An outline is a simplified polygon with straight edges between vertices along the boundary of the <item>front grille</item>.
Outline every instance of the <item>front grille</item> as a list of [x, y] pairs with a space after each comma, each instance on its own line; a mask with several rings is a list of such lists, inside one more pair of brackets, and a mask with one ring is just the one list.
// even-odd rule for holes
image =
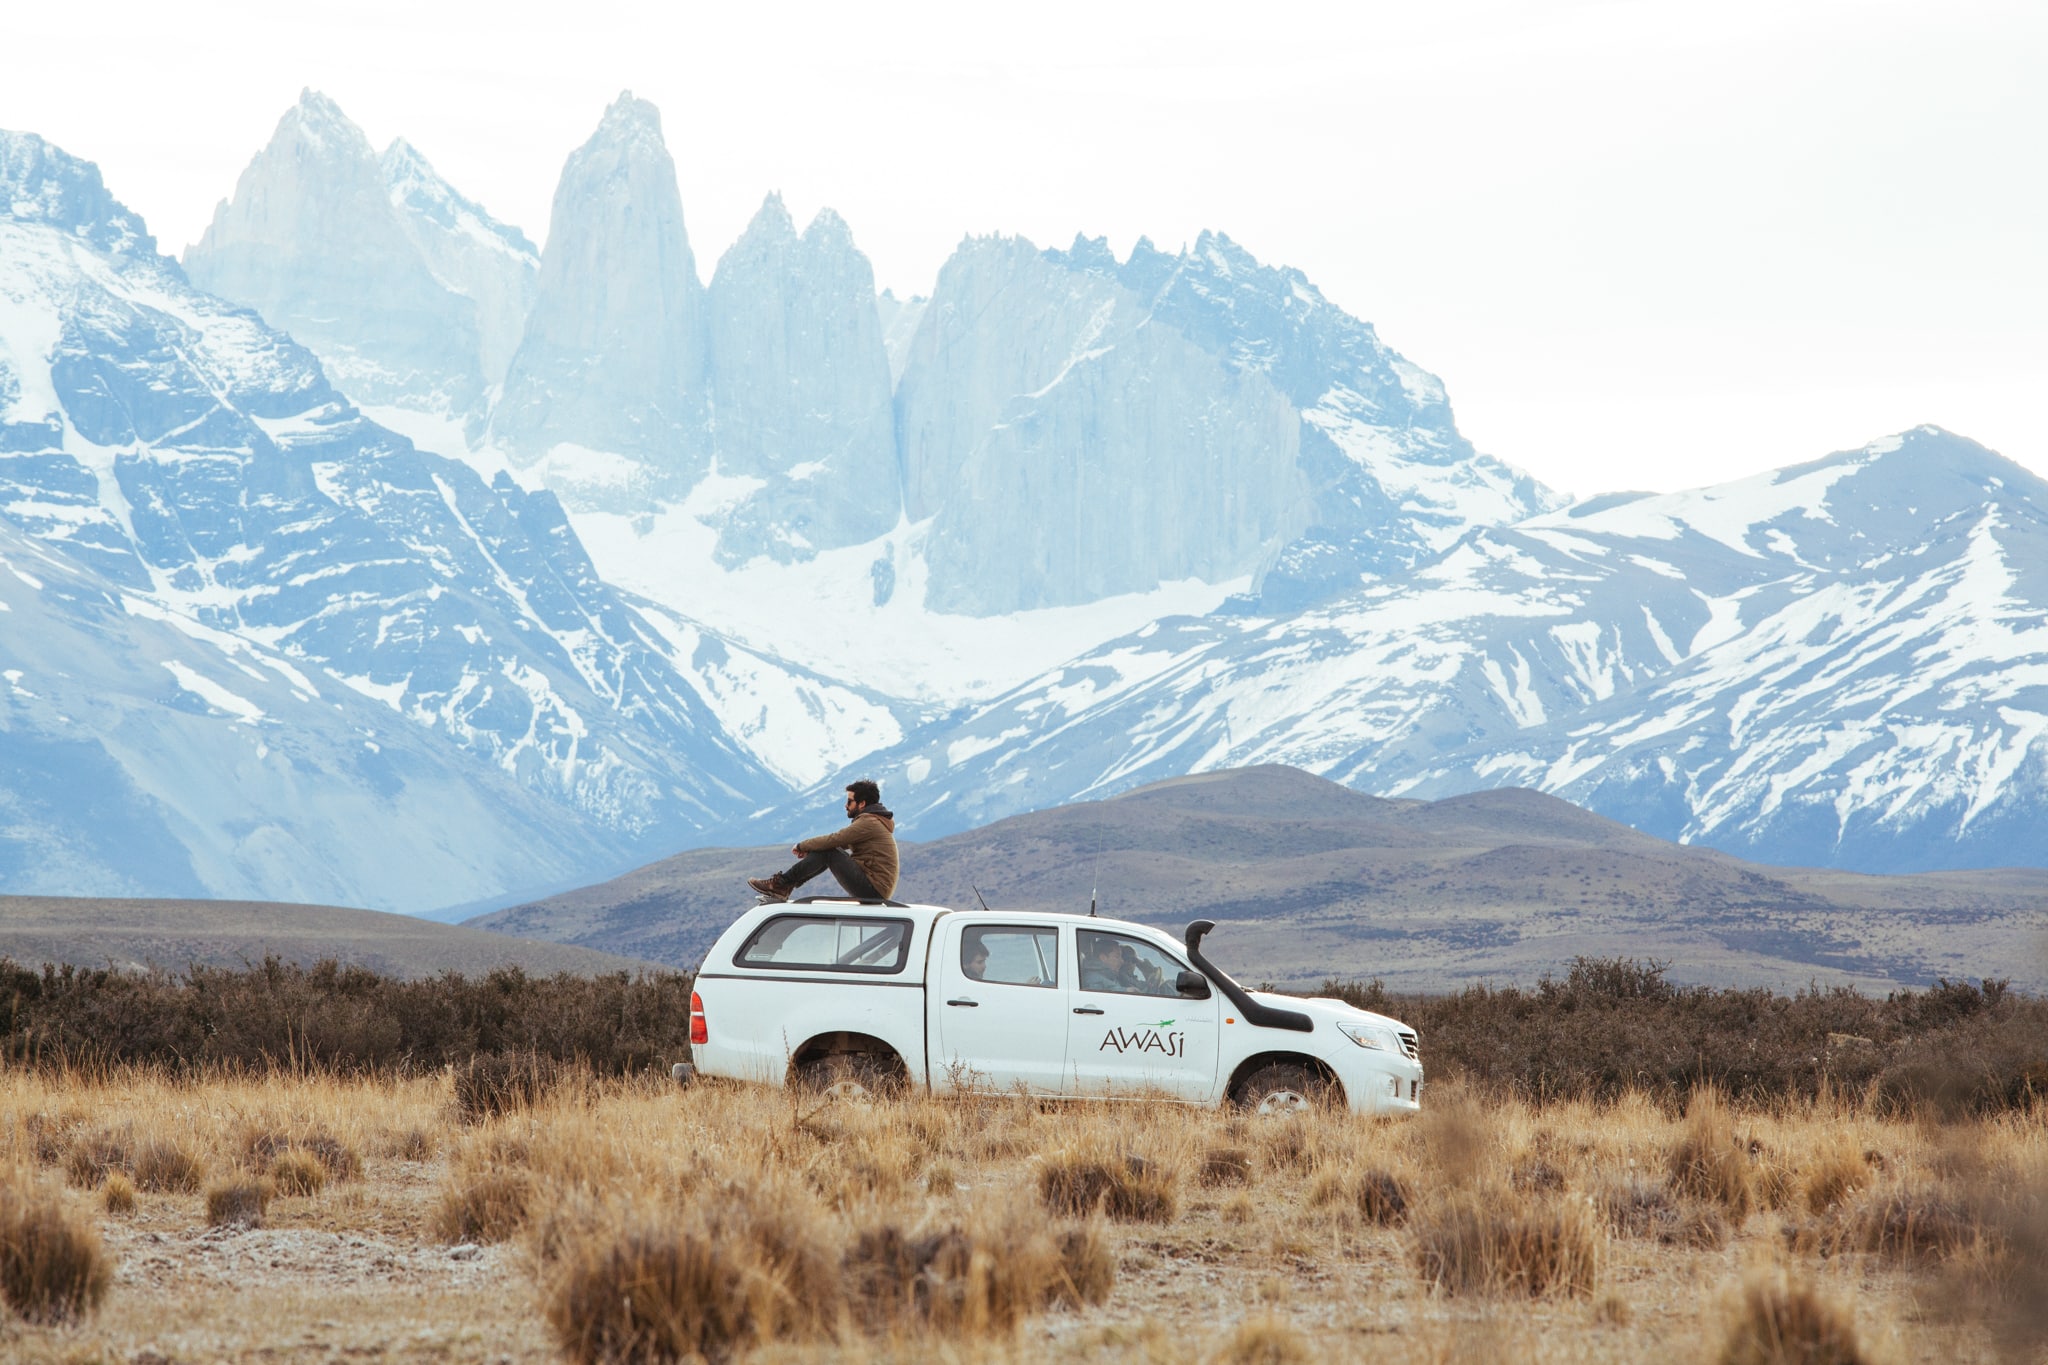
[[1402, 1052], [1410, 1059], [1419, 1059], [1417, 1035], [1413, 1031], [1401, 1030], [1398, 1035]]

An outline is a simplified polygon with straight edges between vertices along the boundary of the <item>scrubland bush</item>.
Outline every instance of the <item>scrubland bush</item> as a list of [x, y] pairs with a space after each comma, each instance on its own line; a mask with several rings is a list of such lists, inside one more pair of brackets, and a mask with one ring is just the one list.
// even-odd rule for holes
[[[1557, 1096], [1608, 1099], [1639, 1090], [1675, 1103], [1700, 1084], [1714, 1085], [1739, 1103], [1873, 1090], [1893, 1108], [1982, 1113], [2024, 1107], [2048, 1096], [2048, 1000], [2017, 996], [2002, 981], [1942, 982], [1923, 991], [1898, 991], [1879, 1000], [1844, 987], [1795, 993], [1675, 986], [1664, 979], [1665, 963], [1579, 958], [1562, 980], [1545, 978], [1533, 988], [1478, 986], [1447, 995], [1394, 994], [1375, 983], [1327, 981], [1314, 992], [1399, 1017], [1418, 1030], [1433, 1078], [1472, 1080], [1534, 1101]], [[1830, 1046], [1831, 1035], [1859, 1041], [1853, 1046]]]
[[57, 1192], [18, 1178], [0, 1178], [0, 1299], [16, 1314], [35, 1323], [61, 1323], [95, 1311], [112, 1283], [113, 1267], [91, 1222], [71, 1212]]
[[427, 980], [403, 981], [328, 961], [306, 969], [273, 958], [243, 971], [195, 966], [182, 973], [136, 973], [48, 965], [37, 971], [0, 958], [0, 1063], [96, 1067], [146, 1065], [181, 1074], [225, 1067], [342, 1073], [419, 1073], [498, 1053], [578, 1062], [600, 1075], [626, 1074], [686, 1058], [691, 978], [684, 974], [531, 977], [513, 967], [470, 978], [453, 972]]

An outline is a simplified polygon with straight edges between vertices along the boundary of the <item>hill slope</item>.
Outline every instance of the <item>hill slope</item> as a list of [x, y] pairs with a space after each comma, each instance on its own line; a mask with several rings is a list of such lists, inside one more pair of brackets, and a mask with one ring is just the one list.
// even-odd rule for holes
[[[1888, 877], [1756, 865], [1710, 850], [1667, 843], [1535, 791], [1501, 789], [1430, 802], [1373, 798], [1296, 769], [1274, 765], [1172, 779], [1104, 801], [1058, 806], [924, 844], [904, 844], [903, 898], [973, 906], [977, 888], [997, 909], [1082, 911], [1096, 889], [1102, 913], [1177, 929], [1196, 917], [1219, 921], [1219, 957], [1249, 978], [1308, 985], [1330, 976], [1378, 976], [1397, 989], [1440, 989], [1477, 981], [1529, 980], [1580, 955], [1668, 958], [1674, 981], [1795, 986], [1814, 980], [1875, 987], [2001, 973], [2034, 990], [2048, 982], [2048, 871], [2015, 870]], [[479, 917], [471, 925], [684, 964], [695, 962], [749, 899], [741, 880], [786, 862], [785, 849], [694, 849], [605, 883]]]
[[443, 925], [403, 915], [348, 908], [238, 901], [116, 899], [0, 896], [0, 956], [31, 966], [53, 962], [98, 967], [181, 969], [190, 964], [235, 967], [273, 955], [306, 966], [329, 958], [407, 979], [452, 971], [473, 975], [512, 965], [539, 976], [565, 972], [581, 975], [648, 969], [654, 964], [591, 949]]

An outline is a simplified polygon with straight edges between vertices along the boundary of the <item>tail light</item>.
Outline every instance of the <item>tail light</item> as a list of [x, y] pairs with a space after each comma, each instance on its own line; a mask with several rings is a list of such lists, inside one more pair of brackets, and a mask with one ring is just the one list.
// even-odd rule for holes
[[708, 1044], [708, 1022], [700, 995], [693, 992], [690, 1004], [691, 1009], [689, 1039], [693, 1045]]

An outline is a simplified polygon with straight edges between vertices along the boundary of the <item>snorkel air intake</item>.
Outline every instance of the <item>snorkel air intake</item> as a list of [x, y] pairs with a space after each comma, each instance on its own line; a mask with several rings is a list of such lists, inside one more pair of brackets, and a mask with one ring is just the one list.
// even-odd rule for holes
[[1313, 1020], [1307, 1015], [1296, 1011], [1272, 1007], [1255, 1001], [1238, 983], [1207, 960], [1200, 950], [1201, 939], [1216, 927], [1214, 921], [1198, 920], [1189, 924], [1185, 932], [1184, 941], [1189, 958], [1204, 975], [1209, 978], [1236, 1008], [1247, 1023], [1257, 1026], [1304, 1032], [1313, 1032]]

